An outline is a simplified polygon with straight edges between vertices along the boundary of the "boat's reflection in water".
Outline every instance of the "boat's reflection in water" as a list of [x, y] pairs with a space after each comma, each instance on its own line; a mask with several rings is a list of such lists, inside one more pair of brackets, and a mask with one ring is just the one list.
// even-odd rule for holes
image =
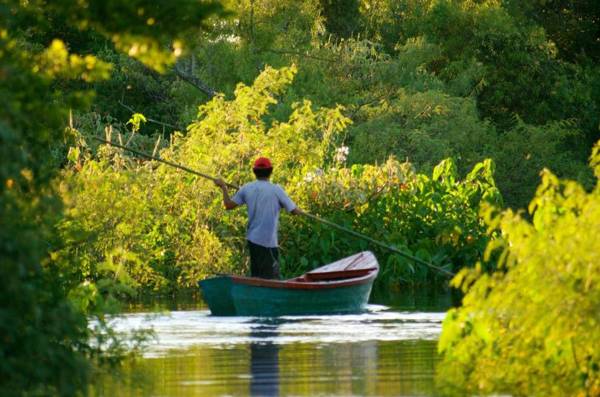
[[[378, 341], [365, 341], [357, 343], [316, 346], [308, 343], [289, 345], [280, 343], [289, 332], [288, 328], [297, 328], [307, 322], [307, 318], [291, 319], [287, 318], [253, 319], [249, 335], [250, 380], [249, 396], [271, 397], [289, 395], [291, 391], [298, 391], [291, 394], [306, 395], [321, 394], [326, 391], [338, 395], [372, 395], [374, 391], [372, 379], [376, 378], [378, 361]], [[316, 350], [321, 350], [323, 355], [318, 377], [309, 370], [307, 363], [314, 361]], [[299, 388], [293, 385], [300, 383]]]
[[250, 395], [255, 396], [268, 397], [279, 396], [279, 346], [273, 342], [278, 337], [278, 328], [282, 320], [274, 319], [259, 319], [252, 325], [250, 333], [251, 342], [250, 343], [250, 369], [251, 373], [250, 390]]

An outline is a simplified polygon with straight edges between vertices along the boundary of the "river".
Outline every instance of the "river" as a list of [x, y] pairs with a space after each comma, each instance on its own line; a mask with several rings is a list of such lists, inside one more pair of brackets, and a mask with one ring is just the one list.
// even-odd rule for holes
[[100, 379], [94, 394], [100, 396], [179, 396], [183, 397], [228, 396], [435, 396], [434, 375], [438, 360], [436, 346], [449, 298], [445, 295], [409, 291], [402, 293], [375, 293], [368, 312], [355, 315], [315, 316], [295, 316], [267, 319], [244, 317], [213, 317], [201, 301], [171, 305], [171, 311], [157, 311], [155, 303], [131, 306], [130, 311], [112, 320], [112, 325], [118, 332], [129, 333], [137, 329], [153, 329], [154, 337], [147, 345], [141, 357], [127, 364], [119, 379], [109, 375]]

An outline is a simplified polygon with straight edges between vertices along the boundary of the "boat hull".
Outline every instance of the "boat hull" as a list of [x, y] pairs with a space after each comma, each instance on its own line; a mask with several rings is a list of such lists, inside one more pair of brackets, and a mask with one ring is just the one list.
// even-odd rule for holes
[[203, 280], [199, 284], [211, 312], [214, 316], [257, 316], [272, 317], [290, 315], [313, 315], [359, 313], [366, 310], [373, 283], [378, 273], [379, 268], [376, 260], [372, 253], [367, 251], [343, 259], [289, 280], [268, 280], [250, 277], [228, 276], [221, 276]]
[[236, 310], [233, 302], [232, 291], [232, 278], [229, 276], [220, 276], [201, 281], [199, 284], [203, 292], [203, 296], [210, 309], [212, 314], [218, 316], [236, 316]]
[[236, 314], [242, 316], [266, 316], [271, 317], [289, 315], [306, 315], [339, 314], [357, 313], [365, 311], [373, 283], [359, 285], [353, 285], [329, 289], [291, 289], [273, 288], [233, 284], [232, 289], [232, 294]]

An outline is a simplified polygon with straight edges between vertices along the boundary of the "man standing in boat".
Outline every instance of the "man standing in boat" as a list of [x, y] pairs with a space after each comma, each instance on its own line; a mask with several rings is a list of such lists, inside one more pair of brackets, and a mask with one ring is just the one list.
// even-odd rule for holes
[[273, 168], [270, 160], [264, 157], [260, 157], [254, 162], [253, 171], [257, 179], [242, 186], [233, 197], [229, 197], [226, 183], [221, 179], [217, 179], [214, 183], [222, 189], [225, 208], [230, 210], [245, 204], [248, 209], [248, 215], [247, 240], [250, 253], [251, 269], [251, 276], [269, 279], [276, 279], [280, 277], [279, 268], [279, 258], [277, 234], [279, 213], [282, 208], [292, 214], [297, 215], [302, 213], [295, 203], [291, 200], [282, 187], [269, 181]]

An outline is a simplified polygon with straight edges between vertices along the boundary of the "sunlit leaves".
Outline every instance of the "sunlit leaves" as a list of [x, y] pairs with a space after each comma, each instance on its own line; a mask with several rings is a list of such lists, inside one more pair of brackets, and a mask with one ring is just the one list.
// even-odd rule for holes
[[[303, 181], [291, 186], [291, 190], [301, 201], [302, 207], [336, 222], [359, 231], [373, 238], [394, 245], [410, 255], [415, 255], [438, 266], [451, 266], [455, 270], [471, 265], [481, 258], [488, 236], [477, 210], [491, 197], [500, 199], [492, 174], [493, 166], [490, 161], [478, 164], [467, 179], [461, 180], [457, 173], [452, 159], [443, 160], [435, 169], [435, 179], [423, 174], [416, 174], [410, 163], [401, 163], [392, 158], [382, 165], [353, 165], [348, 168], [337, 165], [321, 171], [316, 170], [309, 172]], [[336, 245], [325, 250], [317, 244], [331, 231], [311, 224], [295, 224], [293, 229], [284, 232], [285, 239], [293, 239], [290, 255], [298, 255], [302, 252], [312, 252], [323, 262], [347, 252], [353, 252], [367, 248], [364, 242], [336, 231]], [[390, 282], [406, 282], [421, 283], [436, 276], [423, 267], [389, 252], [382, 250], [377, 252], [382, 268], [380, 280]], [[307, 269], [294, 268], [294, 274]]]
[[[155, 168], [147, 163], [139, 164], [118, 149], [103, 146], [98, 154], [98, 160], [88, 160], [81, 168], [65, 174], [64, 200], [68, 204], [66, 221], [60, 224], [63, 237], [70, 242], [62, 254], [67, 256], [75, 251], [89, 264], [90, 270], [87, 277], [98, 278], [109, 276], [120, 283], [139, 289], [164, 291], [195, 286], [197, 281], [213, 273], [226, 271], [240, 273], [244, 272], [243, 237], [244, 218], [241, 210], [226, 215], [213, 183], [162, 165]], [[221, 175], [237, 185], [251, 180], [251, 163], [257, 155], [269, 156], [275, 165], [277, 181], [288, 183], [300, 179], [304, 170], [325, 166], [330, 159], [347, 121], [339, 109], [316, 108], [308, 101], [296, 104], [287, 122], [264, 122], [271, 107], [288, 87], [297, 70], [293, 67], [277, 69], [267, 67], [251, 86], [240, 84], [232, 100], [219, 95], [199, 109], [198, 120], [191, 125], [186, 136], [178, 134], [172, 137], [170, 147], [160, 152], [162, 156], [211, 175]], [[136, 134], [136, 124], [143, 122], [143, 115], [135, 114], [130, 121], [133, 130], [127, 141], [150, 145], [154, 143]], [[84, 249], [80, 248], [80, 239], [88, 239]]]
[[164, 73], [168, 67], [174, 64], [176, 60], [182, 53], [182, 45], [180, 41], [174, 42], [174, 47], [172, 51], [167, 50], [158, 42], [148, 37], [125, 34], [116, 34], [111, 36], [116, 48], [130, 56], [137, 59], [143, 63], [159, 72]]
[[128, 120], [127, 125], [131, 125], [134, 132], [138, 132], [142, 124], [147, 122], [146, 118], [143, 114], [139, 113], [134, 113], [130, 119]]
[[[316, 108], [308, 99], [294, 104], [287, 121], [266, 121], [271, 108], [284, 93], [296, 72], [294, 68], [265, 69], [252, 86], [240, 84], [232, 100], [219, 95], [200, 108], [197, 121], [190, 125], [186, 136], [178, 135], [173, 138], [170, 147], [162, 151], [162, 156], [211, 175], [220, 175], [237, 185], [253, 179], [249, 168], [256, 156], [263, 155], [270, 157], [275, 165], [274, 181], [282, 183], [302, 208], [391, 244], [439, 266], [468, 266], [480, 258], [486, 238], [477, 210], [487, 195], [498, 195], [492, 176], [493, 164], [489, 160], [476, 166], [466, 179], [460, 180], [453, 159], [445, 160], [435, 168], [435, 178], [415, 174], [412, 165], [391, 159], [381, 165], [346, 165], [334, 158], [343, 145], [343, 133], [349, 122], [340, 108]], [[103, 262], [116, 246], [131, 250], [144, 259], [127, 270], [142, 288], [177, 288], [191, 285], [213, 269], [234, 267], [237, 272], [243, 272], [243, 210], [224, 214], [221, 201], [212, 183], [162, 165], [155, 168], [135, 163], [115, 149], [105, 148], [99, 153], [103, 162], [88, 161], [81, 171], [69, 176], [70, 190], [64, 198], [70, 204], [69, 215], [96, 236], [85, 253]], [[283, 216], [282, 240], [286, 248], [284, 272], [291, 275], [345, 254], [369, 248], [367, 244], [318, 225], [302, 222], [289, 229], [288, 218]], [[381, 261], [385, 264], [382, 275], [388, 280], [421, 282], [431, 276], [427, 270], [399, 257], [381, 251]], [[151, 269], [161, 282], [143, 278], [138, 269]], [[143, 141], [143, 136], [131, 141]]]
[[454, 183], [457, 176], [457, 172], [455, 162], [451, 159], [445, 159], [436, 166], [435, 166], [433, 170], [432, 179], [437, 182], [452, 184]]
[[272, 159], [278, 171], [274, 177], [281, 182], [303, 177], [308, 170], [320, 167], [331, 157], [336, 142], [340, 141], [340, 135], [350, 121], [342, 113], [342, 108], [316, 108], [307, 100], [292, 105], [292, 112], [287, 121], [274, 121], [268, 124], [265, 120], [271, 106], [277, 103], [277, 99], [290, 84], [296, 72], [295, 66], [276, 69], [267, 67], [256, 79], [252, 86], [238, 84], [233, 100], [227, 100], [222, 96], [218, 96], [199, 108], [198, 120], [188, 127], [188, 137], [181, 143], [180, 158], [185, 158], [187, 163], [207, 172], [228, 176], [237, 183], [252, 178], [249, 165], [255, 157], [262, 155]]
[[94, 56], [89, 55], [82, 57], [75, 54], [69, 54], [65, 45], [62, 41], [55, 39], [49, 46], [39, 57], [38, 64], [34, 66], [34, 71], [38, 71], [51, 78], [80, 78], [87, 82], [102, 80], [108, 78], [111, 70], [111, 65], [98, 59]]
[[[445, 356], [439, 376], [440, 382], [450, 390], [457, 388], [469, 394], [509, 393], [513, 395], [576, 396], [595, 395], [600, 392], [600, 353], [597, 342], [600, 338], [598, 323], [600, 319], [600, 269], [597, 265], [600, 260], [600, 191], [597, 186], [592, 192], [588, 192], [575, 182], [560, 179], [546, 170], [530, 207], [533, 219], [532, 223], [511, 211], [490, 213], [485, 217], [502, 233], [502, 238], [493, 241], [487, 248], [488, 252], [502, 252], [495, 256], [501, 270], [490, 275], [479, 270], [463, 270], [452, 282], [467, 291], [461, 308], [452, 311], [446, 319], [439, 347]], [[598, 143], [590, 164], [597, 161]]]
[[593, 167], [596, 178], [600, 178], [600, 145], [595, 145], [592, 150], [592, 153], [590, 157], [590, 165]]
[[[109, 78], [111, 65], [95, 56], [83, 42], [93, 37], [100, 46], [112, 47], [104, 38], [121, 38], [122, 48], [133, 55], [150, 55], [149, 64], [165, 65], [182, 52], [181, 30], [197, 32], [208, 15], [220, 9], [217, 4], [192, 1], [133, 1], [9, 0], [0, 4], [0, 218], [0, 276], [6, 286], [0, 290], [0, 357], [0, 395], [51, 395], [72, 396], [85, 394], [95, 364], [117, 364], [125, 351], [121, 337], [107, 327], [103, 316], [116, 308], [116, 298], [131, 292], [136, 283], [154, 285], [159, 283], [150, 263], [142, 262], [139, 253], [148, 247], [131, 241], [140, 229], [118, 221], [119, 206], [110, 207], [116, 191], [136, 204], [140, 201], [134, 191], [112, 189], [92, 211], [86, 212], [92, 204], [88, 196], [63, 195], [71, 205], [78, 197], [82, 199], [69, 215], [63, 218], [62, 205], [51, 180], [65, 163], [65, 156], [74, 166], [72, 172], [90, 173], [90, 190], [106, 188], [96, 167], [82, 170], [81, 163], [90, 155], [77, 146], [65, 153], [75, 135], [71, 113], [86, 109], [94, 95], [91, 84]], [[82, 248], [100, 231], [117, 230], [122, 238]], [[99, 225], [90, 223], [97, 219], [95, 211], [105, 211], [104, 223]], [[92, 316], [96, 319], [92, 327], [87, 322]]]
[[46, 20], [65, 23], [83, 32], [95, 31], [112, 41], [117, 49], [143, 62], [158, 71], [163, 72], [183, 53], [185, 35], [197, 34], [208, 29], [207, 21], [212, 17], [225, 14], [221, 5], [214, 1], [166, 1], [132, 0], [124, 2], [119, 0], [87, 0], [74, 2], [69, 0], [58, 0], [50, 2], [35, 0], [14, 4], [12, 11], [26, 23], [34, 20], [39, 23], [33, 28], [44, 31]]

